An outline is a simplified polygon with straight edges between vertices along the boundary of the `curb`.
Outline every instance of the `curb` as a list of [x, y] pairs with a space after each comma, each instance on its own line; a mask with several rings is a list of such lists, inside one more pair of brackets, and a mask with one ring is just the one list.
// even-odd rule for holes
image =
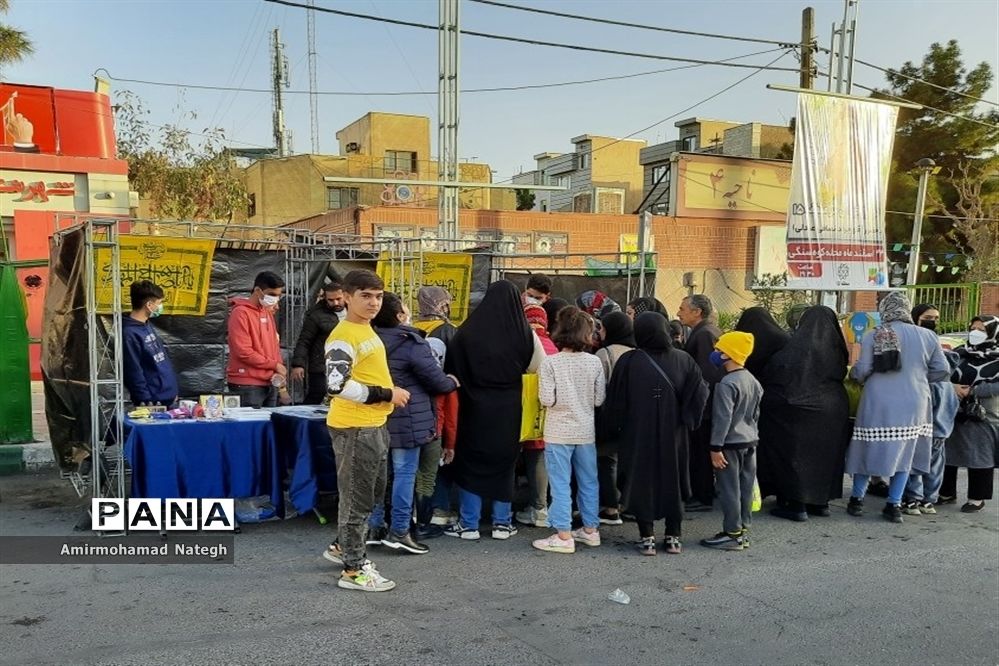
[[43, 441], [22, 444], [0, 445], [0, 476], [5, 476], [34, 471], [55, 466], [55, 459], [50, 442]]

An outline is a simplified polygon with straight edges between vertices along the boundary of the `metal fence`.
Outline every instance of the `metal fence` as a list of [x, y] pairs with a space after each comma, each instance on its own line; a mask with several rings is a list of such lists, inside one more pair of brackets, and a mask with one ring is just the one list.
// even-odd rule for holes
[[940, 312], [940, 318], [937, 330], [941, 333], [952, 333], [966, 331], [971, 318], [979, 313], [980, 297], [980, 283], [966, 283], [964, 284], [918, 285], [906, 287], [908, 295], [913, 305], [926, 303], [932, 305]]

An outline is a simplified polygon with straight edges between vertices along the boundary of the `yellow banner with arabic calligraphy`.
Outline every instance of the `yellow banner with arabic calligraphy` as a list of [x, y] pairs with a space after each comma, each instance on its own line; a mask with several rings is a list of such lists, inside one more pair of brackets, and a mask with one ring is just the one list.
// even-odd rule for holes
[[684, 204], [689, 209], [750, 213], [761, 215], [777, 214], [782, 217], [786, 214], [790, 187], [790, 170], [786, 165], [761, 162], [731, 160], [723, 164], [715, 159], [700, 160], [695, 157], [687, 161], [685, 173]]
[[384, 281], [386, 290], [399, 294], [412, 311], [414, 321], [417, 317], [416, 297], [419, 289], [424, 286], [436, 286], [444, 288], [452, 297], [450, 321], [457, 324], [463, 321], [468, 315], [472, 276], [472, 258], [471, 254], [449, 253], [425, 253], [421, 256], [410, 259], [390, 261], [388, 253], [383, 253], [377, 264], [377, 273]]
[[[127, 235], [120, 237], [119, 264], [122, 308], [130, 311], [129, 288], [134, 281], [150, 280], [163, 289], [165, 293], [163, 315], [204, 315], [206, 311], [215, 241], [178, 238]], [[113, 309], [112, 256], [110, 248], [98, 248], [95, 259], [95, 279], [98, 313], [110, 313]]]

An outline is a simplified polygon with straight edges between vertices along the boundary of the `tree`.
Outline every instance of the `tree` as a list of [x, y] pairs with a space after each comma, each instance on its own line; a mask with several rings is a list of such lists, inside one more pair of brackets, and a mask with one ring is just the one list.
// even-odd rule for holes
[[999, 197], [986, 195], [983, 191], [991, 181], [999, 177], [999, 171], [970, 173], [971, 167], [966, 163], [960, 163], [956, 171], [943, 179], [958, 195], [952, 210], [937, 199], [934, 203], [953, 224], [948, 236], [965, 255], [973, 258], [973, 263], [964, 276], [965, 281], [999, 280]]
[[[0, 66], [18, 62], [35, 52], [32, 43], [27, 37], [26, 33], [6, 24], [0, 23]], [[9, 10], [9, 0], [0, 0], [0, 14], [6, 14]]]
[[532, 210], [534, 207], [536, 198], [534, 193], [529, 190], [523, 189], [515, 189], [516, 201], [516, 210], [521, 211]]
[[221, 129], [206, 128], [203, 133], [198, 134], [174, 125], [153, 126], [143, 119], [149, 114], [139, 98], [128, 90], [116, 94], [115, 118], [119, 157], [129, 162], [129, 180], [132, 187], [149, 202], [152, 215], [158, 219], [232, 221], [236, 211], [245, 210], [248, 199], [239, 171], [232, 156], [224, 147], [225, 136]]
[[[889, 213], [887, 220], [888, 242], [910, 242], [918, 179], [912, 168], [919, 159], [929, 156], [941, 169], [941, 177], [931, 178], [926, 213], [932, 216], [925, 219], [923, 227], [923, 252], [960, 253], [963, 248], [970, 248], [966, 225], [956, 226], [954, 220], [963, 219], [960, 205], [962, 188], [966, 194], [976, 191], [983, 202], [989, 202], [999, 188], [999, 183], [985, 176], [995, 170], [997, 144], [999, 140], [999, 108], [980, 109], [978, 99], [984, 99], [991, 86], [993, 69], [986, 61], [967, 71], [957, 41], [952, 39], [945, 46], [934, 42], [920, 65], [907, 61], [900, 69], [887, 71], [888, 88], [874, 92], [873, 97], [887, 99], [900, 98], [922, 105], [922, 110], [900, 108], [894, 151], [892, 175], [889, 182], [887, 210], [903, 213]], [[933, 275], [948, 277], [950, 272]]]

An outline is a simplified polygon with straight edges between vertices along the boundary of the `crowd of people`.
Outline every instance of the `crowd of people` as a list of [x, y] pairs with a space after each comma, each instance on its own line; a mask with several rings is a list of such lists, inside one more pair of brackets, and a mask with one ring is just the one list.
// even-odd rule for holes
[[[763, 307], [745, 309], [732, 332], [719, 331], [712, 301], [699, 293], [683, 299], [672, 322], [665, 306], [654, 298], [638, 298], [622, 308], [598, 290], [583, 292], [574, 305], [552, 296], [552, 280], [541, 274], [531, 275], [523, 292], [505, 279], [491, 284], [481, 302], [459, 327], [450, 322], [451, 295], [438, 286], [419, 289], [417, 316], [370, 271], [356, 270], [324, 288], [323, 297], [308, 313], [288, 370], [282, 362], [273, 315], [284, 285], [273, 272], [258, 275], [249, 298], [234, 302], [229, 321], [229, 386], [247, 405], [266, 406], [287, 401], [288, 379], [306, 383], [306, 401], [330, 403], [327, 423], [336, 460], [339, 506], [337, 537], [323, 555], [343, 567], [338, 587], [379, 593], [396, 587], [367, 557], [367, 547], [376, 545], [416, 554], [429, 552], [424, 540], [443, 535], [470, 542], [481, 539], [483, 513], [489, 513], [489, 536], [504, 540], [518, 535], [520, 524], [553, 531], [531, 543], [538, 550], [562, 554], [601, 545], [600, 526], [636, 521], [639, 553], [681, 554], [684, 514], [721, 509], [721, 531], [699, 542], [706, 548], [739, 551], [749, 547], [754, 492], [776, 498], [771, 514], [797, 523], [830, 515], [829, 501], [843, 497], [843, 473], [853, 476], [847, 513], [862, 516], [867, 494], [886, 495], [882, 516], [892, 522], [935, 512], [938, 505], [956, 502], [957, 468], [968, 468], [967, 512], [980, 511], [993, 492], [993, 470], [999, 462], [999, 317], [984, 314], [971, 320], [966, 345], [946, 351], [935, 332], [940, 313], [929, 303], [912, 308], [903, 292], [888, 292], [879, 301], [880, 324], [862, 338], [859, 358], [853, 365], [837, 314], [825, 306], [795, 307], [783, 328]], [[149, 322], [162, 304], [162, 292], [152, 284], [135, 283], [126, 342], [126, 384], [131, 394], [159, 402], [175, 399], [176, 384], [157, 376], [173, 372]], [[537, 399], [545, 409], [543, 438], [521, 436], [525, 400]], [[522, 511], [513, 511], [518, 468], [527, 480], [527, 501]], [[537, 397], [524, 395], [524, 375], [537, 374]], [[846, 387], [850, 381], [864, 386], [854, 409]], [[663, 521], [662, 542], [656, 538], [656, 522]]]

